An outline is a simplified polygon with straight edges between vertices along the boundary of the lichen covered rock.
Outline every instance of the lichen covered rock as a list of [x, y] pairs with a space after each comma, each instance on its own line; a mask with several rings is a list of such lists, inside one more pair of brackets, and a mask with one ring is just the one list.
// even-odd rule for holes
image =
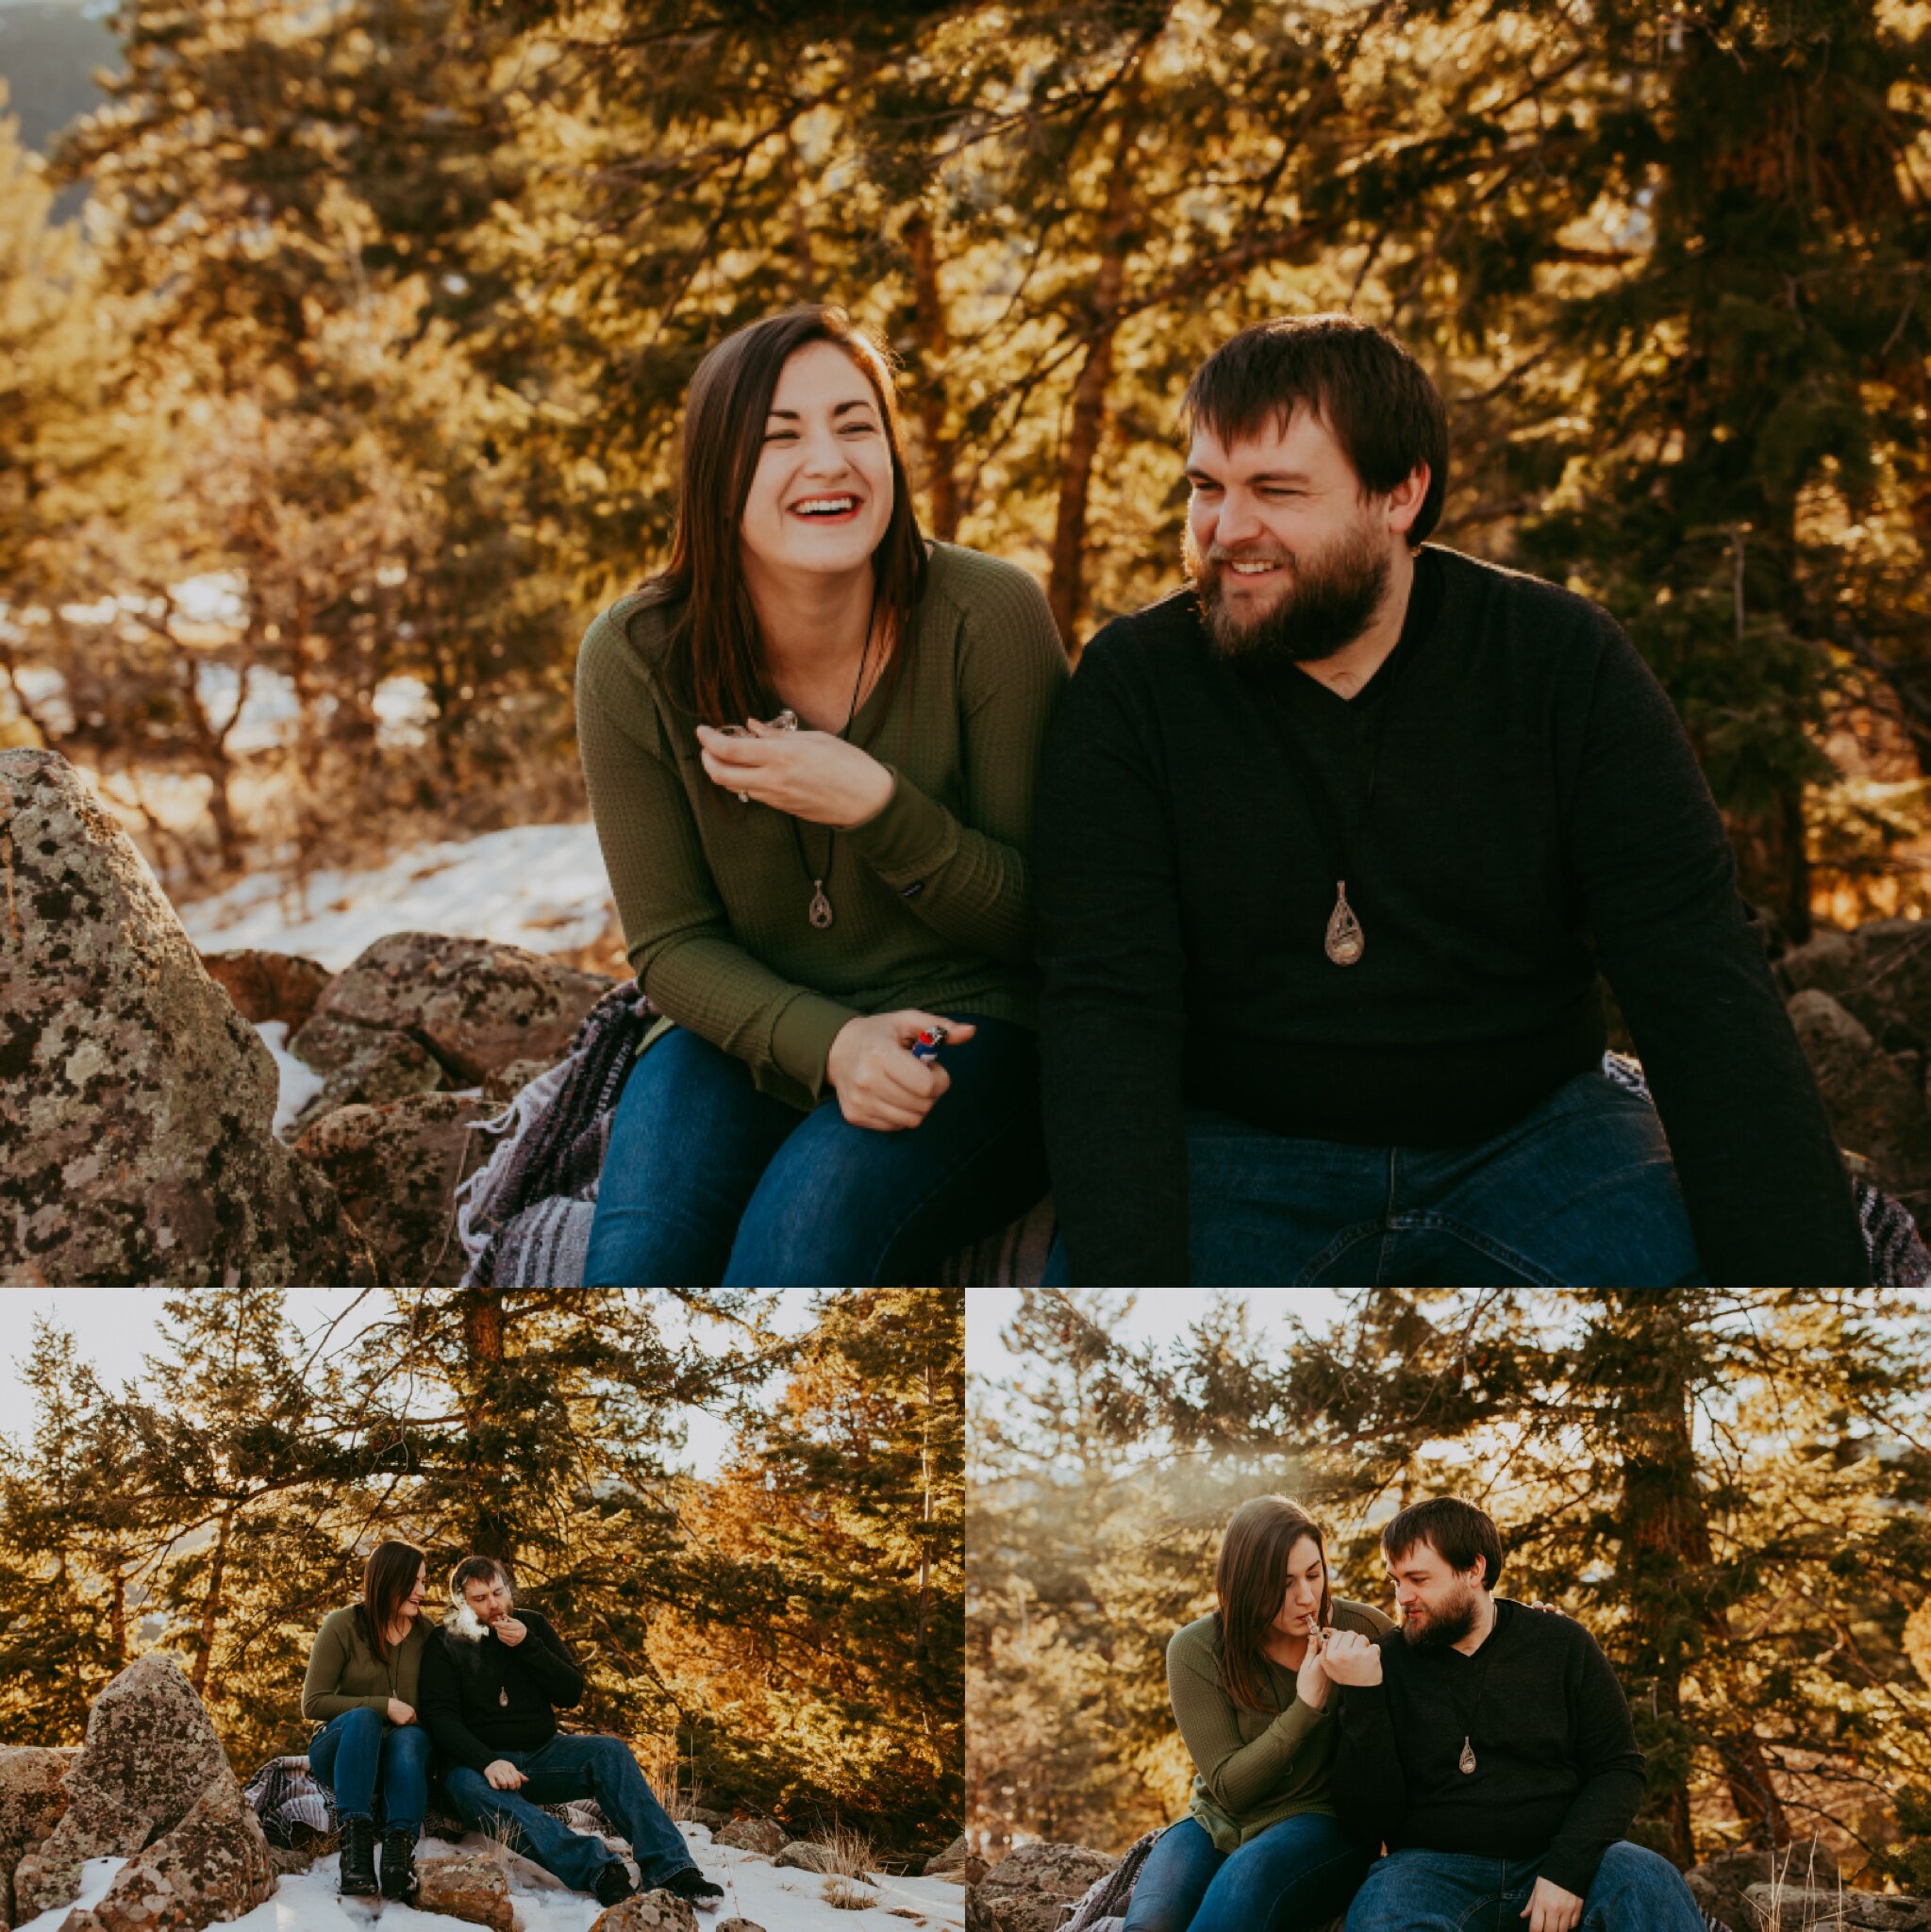
[[202, 963], [212, 978], [222, 987], [245, 1020], [256, 1025], [279, 1022], [294, 1032], [308, 1021], [317, 1001], [334, 975], [319, 962], [306, 957], [256, 949], [240, 949], [201, 954]]
[[276, 1870], [259, 1824], [225, 1762], [219, 1778], [211, 1783], [178, 1824], [123, 1866], [103, 1898], [91, 1907], [75, 1907], [62, 1922], [59, 1932], [193, 1932], [211, 1924], [238, 1919], [273, 1895], [277, 1880]]
[[722, 1847], [751, 1851], [762, 1857], [773, 1857], [789, 1842], [789, 1836], [779, 1824], [768, 1818], [749, 1817], [733, 1820], [715, 1832], [714, 1842]]
[[140, 854], [63, 758], [44, 751], [0, 752], [0, 1284], [29, 1286], [361, 1283], [372, 1279], [372, 1257], [321, 1175], [293, 1158], [272, 1133], [279, 1080], [269, 1051], [207, 971]]
[[[317, 1004], [314, 1020], [329, 1019], [411, 1035], [433, 1054], [458, 1084], [470, 1085], [521, 1058], [552, 1063], [565, 1052], [579, 1022], [614, 982], [604, 976], [578, 972], [522, 948], [472, 939], [408, 932], [388, 935], [371, 945], [331, 983]], [[298, 1057], [316, 1066], [305, 1028], [290, 1047]]]
[[21, 1918], [73, 1901], [79, 1891], [82, 1863], [95, 1857], [130, 1857], [182, 1823], [212, 1787], [235, 1782], [211, 1721], [176, 1661], [163, 1654], [139, 1657], [107, 1685], [91, 1707], [84, 1744], [66, 1774], [67, 1807], [43, 1844], [22, 1858], [15, 1872], [15, 1890]]
[[605, 1910], [593, 1923], [590, 1932], [696, 1932], [698, 1922], [692, 1905], [673, 1893], [660, 1889], [634, 1895]]
[[514, 1932], [514, 1916], [508, 1878], [498, 1859], [486, 1853], [460, 1853], [448, 1857], [420, 1859], [417, 1867], [419, 1885], [416, 1906], [421, 1910], [437, 1912], [492, 1928], [492, 1932]]
[[0, 1932], [17, 1923], [12, 1876], [19, 1859], [49, 1836], [69, 1803], [64, 1778], [78, 1754], [75, 1748], [0, 1747]]
[[378, 1107], [352, 1105], [326, 1114], [294, 1142], [296, 1153], [317, 1166], [375, 1246], [387, 1280], [393, 1284], [453, 1285], [459, 1280], [467, 1257], [453, 1232], [455, 1187], [487, 1159], [495, 1143], [473, 1127], [500, 1109], [476, 1096], [440, 1092], [412, 1095]]
[[1020, 1847], [1002, 1858], [968, 1894], [968, 1926], [990, 1932], [1056, 1932], [1065, 1907], [1083, 1895], [1096, 1882], [1112, 1872], [1118, 1860], [1081, 1846], [1057, 1843], [1039, 1843]]

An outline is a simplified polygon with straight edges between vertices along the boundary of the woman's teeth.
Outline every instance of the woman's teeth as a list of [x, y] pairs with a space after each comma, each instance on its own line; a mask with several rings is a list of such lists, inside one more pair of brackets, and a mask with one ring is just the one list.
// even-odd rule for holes
[[807, 516], [826, 516], [841, 514], [857, 509], [857, 499], [848, 496], [807, 500], [793, 507], [799, 513]]

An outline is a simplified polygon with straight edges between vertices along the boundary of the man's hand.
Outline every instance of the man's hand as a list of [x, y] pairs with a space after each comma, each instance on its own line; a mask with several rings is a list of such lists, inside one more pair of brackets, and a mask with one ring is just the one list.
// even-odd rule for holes
[[1305, 1655], [1296, 1678], [1296, 1693], [1300, 1701], [1315, 1710], [1323, 1709], [1333, 1682], [1322, 1666], [1324, 1644], [1323, 1633], [1316, 1628], [1309, 1635]]
[[826, 1077], [835, 1090], [842, 1117], [853, 1125], [883, 1131], [916, 1128], [951, 1084], [949, 1073], [935, 1060], [919, 1060], [909, 1050], [923, 1031], [943, 1024], [949, 1045], [971, 1040], [975, 1029], [973, 1024], [911, 1008], [849, 1020], [835, 1037], [827, 1058]]
[[399, 1727], [415, 1723], [416, 1715], [413, 1707], [402, 1700], [392, 1696], [388, 1700], [387, 1714], [390, 1722]]
[[1585, 1900], [1540, 1876], [1521, 1916], [1529, 1922], [1528, 1932], [1572, 1932], [1580, 1923]]
[[505, 1617], [491, 1626], [497, 1640], [511, 1647], [519, 1645], [524, 1639], [527, 1633], [527, 1625], [514, 1617]]
[[525, 1783], [525, 1775], [508, 1760], [498, 1758], [485, 1767], [484, 1775], [492, 1788], [504, 1790], [515, 1790]]
[[1358, 1633], [1329, 1629], [1323, 1632], [1323, 1643], [1321, 1664], [1327, 1676], [1336, 1683], [1353, 1687], [1379, 1686], [1383, 1680], [1382, 1659], [1379, 1650], [1373, 1641]]

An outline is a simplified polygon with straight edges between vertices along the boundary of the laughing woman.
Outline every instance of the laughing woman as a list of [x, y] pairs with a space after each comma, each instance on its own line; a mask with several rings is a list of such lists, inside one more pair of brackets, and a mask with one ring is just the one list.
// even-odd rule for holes
[[1341, 1629], [1373, 1637], [1394, 1626], [1380, 1611], [1330, 1596], [1322, 1530], [1299, 1506], [1281, 1496], [1261, 1496], [1240, 1506], [1226, 1526], [1216, 1568], [1217, 1611], [1179, 1629], [1167, 1647], [1169, 1686], [1178, 1727], [1197, 1770], [1189, 1814], [1157, 1840], [1136, 1886], [1123, 1932], [1308, 1932], [1343, 1909], [1361, 1882], [1373, 1850], [1341, 1829], [1328, 1795], [1336, 1733], [1328, 1707], [1333, 1688], [1319, 1665], [1323, 1630]]
[[[1026, 856], [1039, 748], [1068, 667], [1042, 594], [1021, 569], [920, 535], [902, 451], [892, 376], [881, 351], [836, 308], [794, 308], [736, 332], [704, 358], [687, 397], [678, 517], [668, 568], [596, 619], [578, 655], [576, 719], [588, 791], [634, 972], [665, 1020], [648, 1041], [621, 1097], [601, 1182], [585, 1277], [591, 1285], [866, 1284], [925, 1279], [945, 1253], [1011, 1221], [1046, 1191], [1038, 1107], [1033, 918]], [[938, 1025], [946, 1034], [937, 1058], [912, 1049]]]
[[414, 1854], [426, 1807], [432, 1746], [416, 1715], [418, 1669], [427, 1635], [419, 1614], [425, 1588], [424, 1553], [405, 1541], [384, 1541], [366, 1559], [361, 1603], [331, 1612], [315, 1640], [303, 1689], [302, 1716], [324, 1724], [308, 1747], [309, 1767], [319, 1782], [332, 1789], [341, 1840], [339, 1891], [345, 1896], [375, 1893], [375, 1823], [378, 1801], [383, 1819], [380, 1890], [384, 1898], [406, 1899], [414, 1893]]

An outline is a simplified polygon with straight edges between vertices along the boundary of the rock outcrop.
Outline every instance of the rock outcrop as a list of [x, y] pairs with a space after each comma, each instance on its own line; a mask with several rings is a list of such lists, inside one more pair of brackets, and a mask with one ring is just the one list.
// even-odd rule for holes
[[72, 1748], [0, 1747], [0, 1932], [19, 1922], [15, 1909], [13, 1873], [23, 1856], [45, 1840], [67, 1807], [66, 1775], [78, 1753]]
[[1804, 1887], [1834, 1883], [1838, 1874], [1837, 1861], [1826, 1846], [1815, 1841], [1803, 1847], [1773, 1852], [1767, 1849], [1745, 1848], [1718, 1855], [1685, 1872], [1686, 1882], [1700, 1908], [1739, 1932], [1756, 1932], [1760, 1923], [1745, 1896], [1750, 1886], [1770, 1883], [1782, 1877]]
[[1788, 1008], [1800, 1042], [1814, 1072], [1838, 1142], [1867, 1159], [1874, 1178], [1919, 1215], [1931, 1206], [1931, 1113], [1927, 1113], [1920, 1058], [1911, 1051], [1887, 1052], [1851, 1011], [1820, 988], [1807, 988], [1793, 995]]
[[30, 1286], [364, 1283], [374, 1278], [370, 1252], [321, 1174], [293, 1157], [271, 1132], [279, 1086], [273, 1057], [207, 971], [139, 853], [62, 758], [41, 750], [0, 752], [0, 1284]]
[[137, 1853], [116, 1874], [107, 1893], [93, 1906], [70, 1911], [58, 1932], [193, 1932], [213, 1923], [236, 1920], [271, 1897], [278, 1875], [258, 1819], [241, 1795], [236, 1780], [224, 1764], [222, 1777], [209, 1785], [178, 1825], [152, 1845]]
[[1001, 1859], [967, 1895], [967, 1932], [1056, 1932], [1065, 1908], [1082, 1896], [1093, 1884], [1112, 1872], [1119, 1860], [1078, 1845], [1040, 1843], [1019, 1847]]
[[774, 1867], [795, 1869], [821, 1874], [831, 1874], [840, 1871], [840, 1860], [827, 1847], [806, 1840], [794, 1840], [783, 1845], [771, 1860]]
[[20, 1859], [12, 1875], [20, 1918], [75, 1899], [85, 1860], [108, 1857], [127, 1859], [98, 1904], [68, 1912], [59, 1932], [185, 1932], [241, 1916], [274, 1893], [276, 1874], [259, 1823], [243, 1798], [206, 1711], [175, 1661], [158, 1655], [141, 1657], [110, 1681], [92, 1706], [85, 1742], [66, 1772], [64, 1810], [42, 1844]]
[[520, 948], [475, 940], [408, 932], [387, 935], [365, 950], [324, 992], [308, 1025], [290, 1042], [292, 1054], [321, 1070], [316, 1037], [325, 1020], [334, 1027], [339, 1043], [343, 1026], [408, 1036], [426, 1050], [458, 1087], [474, 1084], [519, 1060], [535, 1059], [547, 1066], [561, 1056], [584, 1016], [613, 982], [601, 975], [583, 974]]
[[944, 1850], [928, 1857], [923, 1868], [925, 1875], [945, 1875], [963, 1873], [968, 1863], [969, 1854], [968, 1840], [961, 1833]]
[[1778, 1932], [1931, 1932], [1931, 1901], [1850, 1890], [1796, 1887], [1765, 1882], [1745, 1889], [1744, 1897], [1753, 1913], [1748, 1924], [1774, 1926]]
[[660, 1889], [634, 1895], [607, 1909], [593, 1922], [590, 1932], [697, 1932], [698, 1921], [692, 1905], [667, 1890]]
[[201, 955], [204, 967], [251, 1025], [280, 1022], [293, 1033], [308, 1020], [319, 998], [334, 975], [319, 962], [305, 957], [254, 949], [239, 949]]
[[67, 1807], [44, 1843], [21, 1860], [14, 1874], [21, 1918], [70, 1902], [79, 1893], [82, 1863], [95, 1857], [130, 1857], [180, 1824], [213, 1786], [235, 1783], [212, 1723], [175, 1659], [158, 1654], [140, 1657], [106, 1685], [90, 1711], [85, 1742], [66, 1774]]
[[325, 1115], [296, 1141], [295, 1151], [325, 1175], [335, 1193], [373, 1242], [386, 1279], [392, 1284], [455, 1286], [467, 1258], [453, 1233], [452, 1200], [456, 1185], [488, 1159], [496, 1143], [474, 1125], [501, 1109], [475, 1095], [435, 1092], [411, 1095], [379, 1107], [355, 1104]]
[[750, 1851], [766, 1857], [774, 1857], [791, 1840], [780, 1824], [768, 1818], [750, 1817], [734, 1820], [716, 1831], [714, 1840], [719, 1846]]
[[514, 1932], [514, 1916], [508, 1881], [500, 1860], [487, 1853], [458, 1853], [449, 1857], [419, 1859], [417, 1866], [419, 1887], [416, 1904], [419, 1909], [436, 1912], [491, 1928], [491, 1932]]

